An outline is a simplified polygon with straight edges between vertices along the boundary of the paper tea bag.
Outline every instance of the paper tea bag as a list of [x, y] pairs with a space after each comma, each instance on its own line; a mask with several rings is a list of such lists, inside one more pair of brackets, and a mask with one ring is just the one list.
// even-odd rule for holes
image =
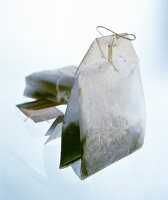
[[34, 73], [26, 77], [26, 87], [24, 91], [25, 96], [37, 99], [45, 98], [54, 101], [60, 102], [61, 104], [65, 103], [66, 104], [68, 100], [73, 83], [75, 74], [77, 67], [73, 66], [69, 66], [71, 67], [66, 67], [54, 70], [48, 70]]
[[56, 118], [60, 117], [59, 119], [63, 117], [64, 116], [63, 112], [60, 111], [56, 106], [60, 105], [56, 102], [50, 101], [46, 99], [41, 99], [39, 100], [38, 100], [31, 102], [20, 104], [17, 105], [17, 106], [27, 117], [31, 119], [35, 122], [40, 122], [45, 121]]
[[[78, 67], [72, 66], [69, 67], [66, 67], [54, 70], [51, 70], [39, 72], [34, 73], [26, 77], [26, 87], [24, 91], [24, 95], [30, 97], [38, 99], [34, 102], [30, 102], [17, 105], [17, 106], [27, 117], [31, 119], [35, 122], [39, 122], [44, 121], [56, 118], [60, 116], [62, 117], [57, 119], [63, 119], [63, 114], [56, 106], [63, 104], [67, 104], [72, 86], [73, 84], [75, 73]], [[52, 130], [54, 133], [54, 129], [50, 129], [49, 133], [51, 133], [53, 138]], [[56, 124], [55, 127], [56, 129]]]
[[82, 179], [84, 179], [113, 163], [139, 149], [143, 145], [145, 129], [145, 105], [138, 59], [130, 40], [116, 35], [112, 35], [95, 39], [78, 68], [73, 85], [64, 119], [62, 133], [60, 168], [61, 168], [71, 165], [78, 176]]
[[45, 135], [45, 136], [49, 136], [48, 140], [44, 143], [46, 144], [51, 141], [61, 136], [62, 127], [62, 123], [63, 121], [64, 115], [60, 115], [62, 116], [58, 116], [51, 126], [48, 130], [46, 134]]

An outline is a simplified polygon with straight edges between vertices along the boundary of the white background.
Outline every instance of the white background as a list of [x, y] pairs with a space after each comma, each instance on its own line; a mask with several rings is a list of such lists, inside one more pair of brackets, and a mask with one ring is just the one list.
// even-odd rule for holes
[[[167, 199], [168, 193], [168, 83], [167, 77], [168, 75], [167, 57], [168, 47], [168, 18], [167, 14], [168, 10], [168, 4], [166, 0], [140, 0], [102, 0], [32, 0], [0, 0], [0, 115], [0, 199], [5, 200], [54, 200], [52, 199], [65, 200], [77, 199], [86, 200], [162, 200]], [[103, 25], [108, 27], [119, 33], [122, 32], [134, 33], [137, 37], [133, 44], [140, 60], [141, 68], [141, 73], [144, 89], [147, 111], [147, 123], [145, 143], [142, 149], [114, 164], [94, 175], [84, 181], [80, 181], [71, 168], [59, 170], [60, 140], [54, 141], [44, 147], [44, 143], [47, 138], [43, 136], [51, 124], [47, 122], [36, 124], [29, 120], [25, 122], [25, 116], [16, 109], [14, 105], [29, 100], [23, 97], [24, 81], [25, 76], [33, 72], [48, 69], [53, 69], [69, 65], [78, 65], [89, 47], [94, 38], [99, 36], [95, 29], [99, 25]]]

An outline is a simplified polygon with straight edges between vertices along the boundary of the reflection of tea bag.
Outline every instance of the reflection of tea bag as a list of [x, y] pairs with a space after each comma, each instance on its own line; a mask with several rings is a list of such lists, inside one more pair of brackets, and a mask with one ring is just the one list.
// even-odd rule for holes
[[61, 152], [61, 160], [60, 167], [62, 168], [71, 165], [78, 176], [82, 179], [86, 178], [114, 162], [130, 154], [141, 147], [143, 143], [145, 128], [145, 109], [144, 98], [139, 68], [139, 64], [137, 56], [130, 41], [124, 38], [114, 35], [112, 36], [102, 37], [95, 40], [82, 61], [77, 71], [64, 120], [62, 133]]

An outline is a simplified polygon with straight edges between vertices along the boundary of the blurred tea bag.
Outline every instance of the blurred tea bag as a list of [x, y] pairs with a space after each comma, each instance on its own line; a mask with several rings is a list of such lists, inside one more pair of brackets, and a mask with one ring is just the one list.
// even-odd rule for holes
[[[25, 103], [17, 105], [17, 106], [27, 117], [31, 119], [35, 122], [39, 122], [44, 121], [55, 118], [59, 116], [63, 116], [63, 114], [56, 106], [63, 104], [67, 104], [69, 97], [72, 85], [73, 85], [74, 78], [77, 67], [73, 66], [69, 66], [71, 67], [66, 67], [54, 70], [50, 70], [38, 72], [32, 74], [26, 77], [26, 87], [24, 91], [24, 95], [28, 97], [34, 98], [38, 99], [36, 101], [32, 102]], [[52, 130], [51, 128], [50, 132], [50, 134]]]
[[78, 176], [82, 179], [84, 179], [97, 172], [107, 166], [130, 154], [138, 149], [143, 145], [145, 129], [145, 106], [138, 58], [130, 41], [127, 34], [122, 34], [118, 35], [113, 35], [95, 39], [81, 63], [76, 73], [63, 123], [61, 146], [61, 152], [60, 169], [71, 165]]
[[55, 101], [60, 102], [66, 104], [68, 100], [70, 94], [71, 88], [73, 84], [75, 73], [78, 67], [72, 66], [69, 67], [66, 67], [54, 70], [48, 70], [34, 73], [26, 77], [26, 87], [24, 91], [24, 95], [32, 98], [39, 99], [43, 98], [48, 99], [52, 101]]
[[31, 119], [35, 122], [47, 121], [47, 120], [56, 118], [60, 116], [64, 116], [63, 112], [60, 111], [56, 106], [60, 105], [56, 102], [50, 101], [45, 99], [41, 99], [31, 102], [25, 103], [17, 105], [17, 106], [27, 117]]

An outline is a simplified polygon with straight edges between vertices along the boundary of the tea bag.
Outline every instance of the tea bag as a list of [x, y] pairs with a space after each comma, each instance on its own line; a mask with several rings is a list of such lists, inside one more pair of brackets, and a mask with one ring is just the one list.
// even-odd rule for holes
[[84, 179], [97, 172], [107, 166], [115, 162], [137, 150], [143, 145], [145, 129], [145, 105], [138, 59], [130, 40], [124, 37], [126, 34], [115, 35], [108, 36], [95, 39], [81, 63], [76, 73], [67, 108], [64, 118], [62, 133], [60, 168], [63, 168], [71, 165], [78, 176], [82, 179]]
[[37, 99], [45, 98], [51, 101], [55, 101], [63, 103], [67, 103], [73, 83], [75, 74], [77, 67], [73, 66], [68, 66], [70, 67], [66, 67], [54, 70], [49, 70], [38, 72], [36, 72], [26, 77], [26, 87], [24, 91], [25, 96]]
[[60, 105], [56, 102], [53, 102], [45, 99], [41, 99], [39, 100], [38, 100], [31, 102], [20, 104], [17, 105], [17, 106], [27, 117], [31, 119], [35, 122], [37, 123], [38, 122], [45, 121], [56, 118], [60, 116], [60, 117], [64, 116], [63, 112], [60, 111], [56, 106]]
[[45, 143], [46, 144], [51, 141], [55, 139], [60, 137], [61, 136], [62, 128], [62, 124], [64, 116], [65, 115], [60, 115], [60, 117], [59, 115], [48, 130], [46, 134], [45, 135], [45, 136], [49, 136], [49, 137]]
[[[44, 121], [56, 118], [60, 116], [62, 117], [57, 119], [62, 119], [63, 114], [56, 106], [64, 104], [67, 104], [69, 97], [72, 85], [73, 85], [74, 78], [77, 67], [73, 66], [69, 66], [71, 67], [66, 67], [54, 70], [48, 70], [34, 73], [26, 77], [26, 87], [24, 91], [24, 95], [28, 97], [34, 98], [38, 99], [36, 101], [20, 104], [16, 106], [27, 116], [27, 117], [31, 119], [35, 122], [39, 122]], [[53, 130], [55, 129], [50, 129], [50, 135], [52, 134], [52, 130], [55, 131]]]
[[[18, 105], [19, 109], [29, 117], [36, 122], [56, 118], [54, 122], [45, 135], [49, 137], [47, 143], [61, 135], [61, 149], [60, 168], [71, 166], [80, 179], [82, 180], [92, 175], [111, 164], [127, 156], [142, 147], [144, 140], [146, 115], [144, 97], [139, 66], [139, 61], [131, 42], [131, 40], [128, 36], [133, 34], [115, 34], [113, 35], [95, 39], [89, 49], [78, 68], [74, 67], [64, 68], [53, 71], [45, 71], [32, 74], [26, 78], [26, 88], [24, 92], [25, 96], [31, 97], [37, 99], [36, 101]], [[59, 105], [68, 103], [65, 115], [56, 107]]]

